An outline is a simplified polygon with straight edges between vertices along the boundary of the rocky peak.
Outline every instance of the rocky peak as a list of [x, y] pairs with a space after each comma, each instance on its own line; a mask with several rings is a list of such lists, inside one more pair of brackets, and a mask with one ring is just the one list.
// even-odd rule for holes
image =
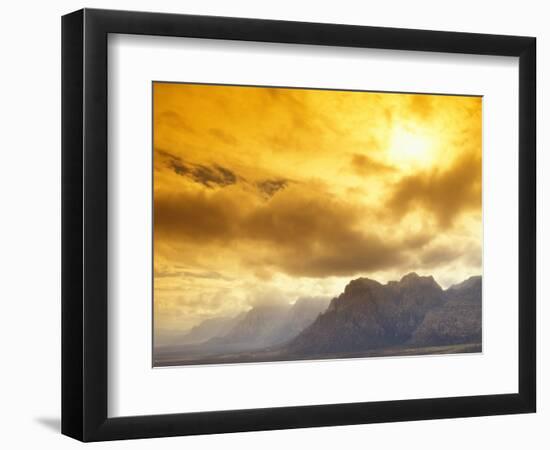
[[402, 277], [399, 283], [404, 286], [419, 286], [430, 287], [435, 288], [439, 290], [442, 290], [440, 286], [431, 275], [429, 276], [421, 276], [414, 272], [412, 272]]
[[354, 280], [350, 281], [346, 287], [345, 286], [344, 294], [356, 294], [363, 293], [369, 290], [375, 288], [379, 288], [383, 285], [374, 280], [367, 278], [362, 277]]
[[401, 282], [407, 282], [419, 279], [422, 278], [415, 272], [410, 272], [402, 277], [400, 281]]
[[410, 273], [397, 282], [391, 282], [385, 285], [368, 278], [359, 278], [350, 282], [340, 296], [332, 300], [329, 307], [310, 327], [306, 329], [289, 344], [289, 349], [297, 353], [312, 352], [350, 351], [370, 349], [391, 345], [399, 345], [408, 341], [429, 310], [442, 304], [444, 291], [431, 276], [420, 276], [415, 273]]
[[459, 283], [453, 285], [448, 288], [448, 290], [454, 290], [467, 289], [474, 288], [481, 285], [481, 280], [482, 280], [480, 275], [476, 276], [472, 276], [465, 280]]

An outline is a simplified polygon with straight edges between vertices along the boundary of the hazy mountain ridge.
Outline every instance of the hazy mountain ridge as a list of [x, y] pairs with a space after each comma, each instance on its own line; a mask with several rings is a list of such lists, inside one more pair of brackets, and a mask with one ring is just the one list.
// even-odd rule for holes
[[341, 295], [332, 300], [326, 312], [320, 315], [315, 322], [287, 345], [285, 349], [289, 354], [300, 355], [363, 351], [393, 346], [408, 345], [426, 346], [471, 343], [481, 343], [481, 277], [473, 277], [444, 291], [431, 276], [420, 276], [415, 273], [410, 273], [402, 278], [399, 282], [393, 281], [385, 285], [367, 278], [361, 278], [351, 281]]
[[268, 347], [282, 343], [291, 339], [296, 336], [314, 321], [317, 316], [325, 309], [328, 303], [328, 299], [318, 298], [300, 298], [293, 304], [272, 304], [255, 306], [242, 316], [226, 334], [215, 337], [210, 341], [232, 345], [242, 344], [248, 348], [257, 348]]
[[263, 305], [254, 307], [246, 313], [242, 319], [235, 324], [229, 332], [224, 335], [213, 338], [218, 341], [228, 343], [239, 344], [256, 347], [264, 347], [270, 345], [273, 339], [273, 336], [282, 325], [287, 316], [290, 306], [283, 304], [278, 305]]
[[209, 355], [227, 352], [238, 352], [269, 348], [286, 342], [295, 337], [315, 320], [318, 315], [326, 309], [329, 299], [317, 297], [298, 298], [294, 304], [278, 304], [274, 303], [255, 306], [249, 310], [231, 318], [224, 317], [205, 320], [193, 328], [179, 344], [159, 348], [159, 352], [165, 354], [197, 354], [202, 352]]
[[173, 348], [162, 355], [167, 364], [179, 364], [214, 362], [240, 362], [318, 358], [346, 356], [373, 356], [378, 355], [442, 353], [462, 351], [481, 351], [481, 276], [474, 276], [445, 290], [430, 276], [421, 276], [411, 272], [400, 279], [383, 284], [368, 278], [360, 278], [350, 281], [342, 294], [332, 299], [300, 299], [293, 304], [281, 304], [259, 305], [242, 314], [227, 331], [199, 344], [180, 347], [177, 351]]
[[181, 339], [180, 344], [196, 344], [204, 342], [215, 337], [216, 336], [225, 334], [230, 331], [237, 322], [245, 315], [241, 313], [234, 316], [226, 317], [218, 317], [207, 319], [195, 326], [185, 335]]

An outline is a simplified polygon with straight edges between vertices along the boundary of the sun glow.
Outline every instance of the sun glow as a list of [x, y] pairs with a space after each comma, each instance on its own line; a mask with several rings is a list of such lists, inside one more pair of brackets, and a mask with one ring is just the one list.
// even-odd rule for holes
[[396, 165], [403, 168], [422, 168], [431, 165], [434, 159], [434, 138], [420, 128], [411, 126], [398, 125], [393, 128], [390, 144], [388, 151], [388, 156], [391, 162]]

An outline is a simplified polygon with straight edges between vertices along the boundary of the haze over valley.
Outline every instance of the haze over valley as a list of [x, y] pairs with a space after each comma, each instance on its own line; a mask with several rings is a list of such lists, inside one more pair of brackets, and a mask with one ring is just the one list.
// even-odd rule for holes
[[202, 322], [180, 337], [178, 342], [160, 345], [155, 350], [155, 366], [252, 362], [309, 359], [473, 352], [481, 352], [481, 303], [482, 281], [480, 276], [474, 276], [445, 290], [430, 276], [421, 276], [411, 272], [397, 281], [385, 284], [366, 278], [353, 279], [346, 287], [343, 293], [329, 301], [325, 298], [299, 298], [292, 305], [285, 302], [259, 305], [234, 316], [212, 318]]

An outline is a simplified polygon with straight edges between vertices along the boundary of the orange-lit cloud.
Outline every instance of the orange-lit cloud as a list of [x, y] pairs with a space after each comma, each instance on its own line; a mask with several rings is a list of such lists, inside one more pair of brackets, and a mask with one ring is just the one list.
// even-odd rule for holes
[[481, 272], [481, 98], [473, 97], [418, 95], [154, 83], [154, 204], [155, 328], [158, 333], [187, 328], [203, 318], [238, 311], [273, 292], [289, 302], [300, 296], [336, 296], [349, 280], [358, 276], [371, 276], [385, 281], [412, 270], [431, 274], [445, 285]]

